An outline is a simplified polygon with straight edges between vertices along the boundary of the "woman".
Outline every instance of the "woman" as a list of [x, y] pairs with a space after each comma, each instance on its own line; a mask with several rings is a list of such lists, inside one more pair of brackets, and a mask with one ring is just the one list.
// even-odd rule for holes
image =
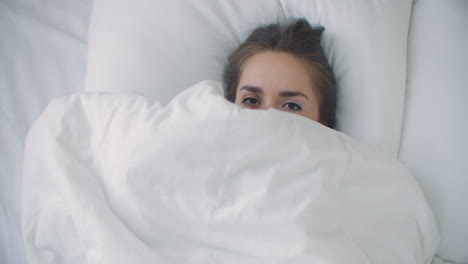
[[335, 124], [336, 92], [336, 83], [334, 75], [328, 63], [320, 44], [323, 27], [311, 27], [306, 19], [297, 19], [291, 23], [283, 24], [272, 24], [256, 28], [246, 40], [230, 56], [224, 72], [225, 90], [225, 97], [230, 101], [240, 106], [255, 109], [262, 109], [275, 108], [304, 116], [332, 128]]

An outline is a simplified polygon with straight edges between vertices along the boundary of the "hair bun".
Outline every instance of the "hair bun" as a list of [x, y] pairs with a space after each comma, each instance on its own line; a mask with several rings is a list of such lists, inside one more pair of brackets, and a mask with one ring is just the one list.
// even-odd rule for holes
[[308, 19], [302, 18], [297, 19], [291, 23], [291, 27], [293, 31], [293, 33], [301, 33], [306, 32], [321, 36], [322, 32], [326, 29], [324, 27], [320, 25], [312, 27], [307, 20]]

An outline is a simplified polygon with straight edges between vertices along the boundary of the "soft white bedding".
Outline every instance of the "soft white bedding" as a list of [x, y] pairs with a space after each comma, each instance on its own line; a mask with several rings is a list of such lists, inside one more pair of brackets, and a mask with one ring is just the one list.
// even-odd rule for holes
[[435, 0], [415, 1], [413, 9], [411, 34], [409, 36], [408, 76], [405, 115], [399, 158], [414, 173], [434, 212], [441, 236], [441, 240], [436, 256], [452, 263], [468, 264], [468, 125], [468, 76], [467, 72], [468, 64], [468, 1], [462, 0], [439, 1]]
[[45, 1], [29, 0], [0, 0], [0, 7], [0, 264], [21, 264], [25, 263], [21, 229], [20, 200], [24, 142], [28, 130], [34, 121], [44, 109], [52, 98], [71, 93], [81, 89], [84, 80], [87, 48], [87, 33], [92, 0], [49, 0]]
[[224, 100], [219, 82], [205, 81], [180, 94], [166, 107], [140, 96], [129, 94], [79, 93], [53, 101], [31, 129], [26, 142], [23, 194], [23, 233], [29, 263], [109, 263], [368, 263], [430, 263], [438, 242], [438, 232], [430, 208], [412, 175], [394, 158], [365, 146], [349, 137], [305, 118], [273, 109], [266, 111], [242, 109]]

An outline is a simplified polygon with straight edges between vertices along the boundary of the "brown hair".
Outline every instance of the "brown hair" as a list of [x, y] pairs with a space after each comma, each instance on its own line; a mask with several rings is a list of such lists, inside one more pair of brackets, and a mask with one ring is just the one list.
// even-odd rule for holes
[[319, 74], [315, 84], [317, 88], [316, 92], [319, 100], [319, 121], [332, 128], [334, 127], [336, 119], [336, 83], [334, 75], [321, 47], [320, 42], [324, 26], [311, 27], [306, 19], [301, 18], [289, 23], [279, 23], [262, 26], [255, 29], [250, 35], [229, 57], [228, 62], [224, 70], [224, 80], [225, 84], [224, 89], [225, 98], [231, 102], [235, 102], [237, 88], [245, 61], [253, 55], [268, 50], [283, 51], [305, 60], [311, 67], [311, 74], [314, 74], [314, 70]]

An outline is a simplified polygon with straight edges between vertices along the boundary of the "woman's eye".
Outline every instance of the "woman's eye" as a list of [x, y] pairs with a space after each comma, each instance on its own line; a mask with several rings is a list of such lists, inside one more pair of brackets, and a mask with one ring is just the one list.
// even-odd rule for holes
[[287, 106], [285, 107], [291, 110], [298, 111], [302, 110], [302, 107], [299, 105], [298, 104], [289, 102], [289, 103], [284, 104], [284, 106]]
[[248, 97], [249, 98], [246, 98], [241, 102], [249, 105], [255, 105], [258, 101], [257, 99]]

